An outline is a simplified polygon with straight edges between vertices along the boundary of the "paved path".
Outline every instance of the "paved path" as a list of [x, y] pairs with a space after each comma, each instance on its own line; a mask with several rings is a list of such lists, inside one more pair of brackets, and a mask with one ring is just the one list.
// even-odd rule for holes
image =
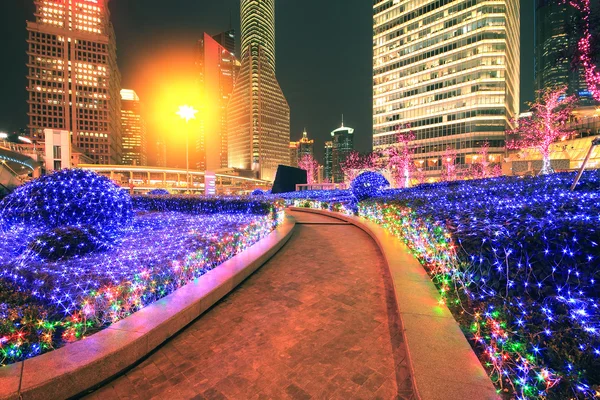
[[412, 399], [413, 392], [407, 366], [406, 353], [387, 268], [376, 246], [369, 236], [357, 228], [335, 219], [304, 213], [292, 213], [299, 223], [293, 236], [281, 251], [233, 292], [132, 370], [87, 397], [100, 400], [133, 398], [188, 399]]

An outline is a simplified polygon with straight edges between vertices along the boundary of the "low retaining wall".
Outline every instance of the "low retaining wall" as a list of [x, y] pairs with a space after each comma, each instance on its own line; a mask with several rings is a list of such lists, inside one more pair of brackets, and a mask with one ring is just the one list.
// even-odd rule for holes
[[422, 266], [410, 253], [408, 248], [398, 239], [376, 224], [361, 218], [323, 210], [292, 207], [292, 211], [315, 213], [339, 219], [353, 224], [371, 236], [382, 252], [391, 273], [399, 313], [404, 329], [403, 333], [408, 352], [410, 366], [416, 391], [421, 400], [478, 400], [499, 399], [497, 392], [487, 374], [448, 308], [438, 303], [439, 293]]
[[62, 399], [76, 396], [118, 374], [148, 354], [203, 313], [248, 277], [273, 256], [291, 237], [296, 221], [287, 216], [285, 220], [276, 230], [254, 245], [194, 281], [126, 318], [87, 338], [56, 350], [0, 369], [0, 399], [23, 399], [27, 400]]

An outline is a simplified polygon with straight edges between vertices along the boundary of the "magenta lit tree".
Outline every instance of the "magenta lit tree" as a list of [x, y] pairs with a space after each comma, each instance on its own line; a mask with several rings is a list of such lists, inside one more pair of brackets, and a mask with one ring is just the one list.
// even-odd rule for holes
[[447, 147], [442, 157], [442, 174], [441, 179], [444, 181], [456, 181], [458, 178], [458, 173], [456, 164], [457, 152], [452, 146], [447, 146]]
[[299, 168], [307, 171], [307, 183], [312, 184], [316, 183], [316, 178], [318, 171], [318, 164], [312, 155], [308, 154], [304, 154], [301, 158], [298, 164]]
[[389, 159], [388, 164], [388, 168], [391, 173], [393, 179], [396, 187], [402, 187], [406, 188], [410, 187], [410, 183], [411, 175], [415, 168], [412, 159], [414, 151], [414, 147], [412, 144], [416, 137], [413, 131], [409, 129], [409, 125], [403, 127], [399, 127], [396, 137], [396, 146], [390, 147], [388, 153]]
[[583, 36], [578, 43], [578, 63], [580, 63], [583, 68], [584, 73], [588, 89], [596, 101], [600, 101], [600, 72], [594, 62], [592, 54], [593, 52], [593, 37], [591, 27], [592, 27], [591, 14], [591, 0], [570, 0], [569, 3], [580, 11], [582, 15], [583, 29]]
[[475, 161], [471, 167], [471, 176], [475, 179], [480, 179], [494, 177], [501, 175], [501, 169], [497, 164], [495, 165], [490, 162], [489, 148], [490, 146], [488, 141], [485, 141], [479, 150], [476, 156]]
[[351, 182], [361, 173], [367, 171], [375, 171], [378, 169], [376, 165], [378, 158], [375, 154], [372, 153], [364, 156], [359, 153], [355, 151], [351, 151], [346, 157], [345, 161], [341, 165], [341, 169], [344, 175], [344, 179], [347, 183]]
[[577, 101], [576, 96], [566, 96], [567, 86], [557, 88], [551, 88], [540, 91], [539, 100], [530, 104], [531, 116], [522, 118], [515, 122], [517, 126], [515, 129], [506, 131], [508, 135], [514, 138], [507, 142], [507, 148], [520, 150], [523, 149], [533, 148], [537, 150], [542, 154], [543, 160], [543, 167], [539, 174], [548, 174], [553, 172], [550, 160], [550, 151], [552, 143], [562, 137], [568, 137], [571, 133], [566, 127]]

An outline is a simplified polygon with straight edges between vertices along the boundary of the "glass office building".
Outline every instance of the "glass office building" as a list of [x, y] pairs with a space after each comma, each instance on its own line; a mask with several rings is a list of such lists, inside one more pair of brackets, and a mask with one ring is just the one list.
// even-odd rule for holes
[[457, 163], [465, 167], [474, 162], [478, 150], [485, 141], [489, 141], [491, 158], [505, 152], [505, 131], [519, 113], [520, 59], [520, 13], [518, 0], [491, 1], [487, 0], [375, 0], [373, 6], [373, 131], [373, 145], [377, 150], [396, 144], [396, 134], [399, 129], [412, 129], [415, 134], [415, 164], [425, 170], [429, 176], [440, 175], [442, 154], [449, 147], [458, 150]]

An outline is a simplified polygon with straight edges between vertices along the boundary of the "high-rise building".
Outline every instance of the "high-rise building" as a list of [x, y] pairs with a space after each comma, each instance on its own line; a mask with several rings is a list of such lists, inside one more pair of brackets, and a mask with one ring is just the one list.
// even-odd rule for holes
[[314, 158], [314, 140], [308, 138], [307, 133], [305, 128], [302, 138], [296, 142], [291, 142], [289, 147], [290, 151], [290, 166], [297, 167], [299, 163], [303, 158], [304, 156], [309, 155]]
[[354, 129], [347, 127], [342, 123], [341, 127], [331, 132], [332, 142], [332, 147], [331, 154], [332, 164], [331, 168], [332, 172], [332, 183], [344, 183], [344, 174], [342, 168], [343, 164], [346, 160], [348, 154], [354, 150]]
[[147, 140], [146, 133], [146, 125], [142, 113], [142, 105], [138, 96], [135, 91], [128, 89], [121, 89], [121, 110], [122, 132], [122, 163], [125, 165], [134, 165], [147, 166], [147, 153], [146, 144]]
[[290, 157], [289, 166], [296, 167], [298, 167], [299, 163], [298, 153], [299, 147], [299, 142], [290, 142], [289, 149], [290, 153]]
[[160, 136], [159, 137], [156, 142], [156, 166], [159, 167], [167, 167], [167, 146], [164, 137]]
[[309, 155], [314, 158], [314, 140], [308, 138], [306, 128], [303, 132], [303, 135], [299, 142], [298, 155], [299, 160], [301, 160], [304, 156]]
[[[232, 93], [235, 79], [239, 69], [239, 63], [233, 53], [227, 48], [220, 44], [212, 37], [205, 33], [202, 39], [198, 41], [197, 48], [196, 65], [198, 69], [202, 106], [199, 114], [200, 124], [200, 130], [196, 139], [196, 167], [201, 170], [215, 171], [215, 170], [228, 167], [227, 107]], [[231, 38], [228, 33], [223, 33], [220, 40], [224, 41], [223, 37]]]
[[564, 4], [554, 0], [535, 0], [535, 87], [538, 91], [543, 89], [566, 85], [568, 86], [568, 94], [578, 95], [581, 105], [591, 105], [595, 104], [594, 100], [589, 91], [582, 68], [573, 68], [573, 60], [577, 52], [578, 42], [583, 34], [579, 27], [578, 20], [580, 16], [577, 10], [568, 3]]
[[120, 75], [117, 65], [115, 34], [111, 23], [107, 0], [36, 0], [35, 22], [27, 22], [28, 40], [28, 50], [29, 136], [35, 140], [43, 140], [45, 129], [64, 130], [70, 132], [73, 144], [84, 152], [95, 162], [101, 164], [119, 164], [121, 160], [121, 120]]
[[287, 165], [290, 161], [289, 147], [290, 141], [290, 113], [289, 106], [276, 78], [275, 71], [275, 0], [241, 0], [241, 66], [228, 107], [228, 141], [229, 167], [254, 171], [257, 176], [266, 180], [274, 180], [278, 165]]
[[441, 171], [441, 156], [449, 146], [457, 151], [457, 164], [464, 167], [474, 161], [478, 151], [485, 141], [489, 142], [491, 156], [505, 152], [505, 130], [512, 125], [511, 120], [519, 115], [520, 57], [520, 12], [518, 0], [483, 1], [465, 0], [420, 0], [416, 1], [374, 0], [373, 5], [374, 48], [373, 63], [373, 110], [374, 148], [379, 149], [396, 144], [396, 133], [399, 128], [412, 129], [417, 138], [412, 144], [416, 146], [415, 162], [422, 165], [427, 175], [439, 175]]
[[333, 181], [333, 141], [326, 141], [324, 148], [324, 163], [323, 167], [324, 167], [323, 179], [331, 184]]
[[230, 30], [223, 32], [213, 36], [212, 37], [215, 41], [225, 49], [232, 54], [235, 54], [235, 30], [231, 29]]

